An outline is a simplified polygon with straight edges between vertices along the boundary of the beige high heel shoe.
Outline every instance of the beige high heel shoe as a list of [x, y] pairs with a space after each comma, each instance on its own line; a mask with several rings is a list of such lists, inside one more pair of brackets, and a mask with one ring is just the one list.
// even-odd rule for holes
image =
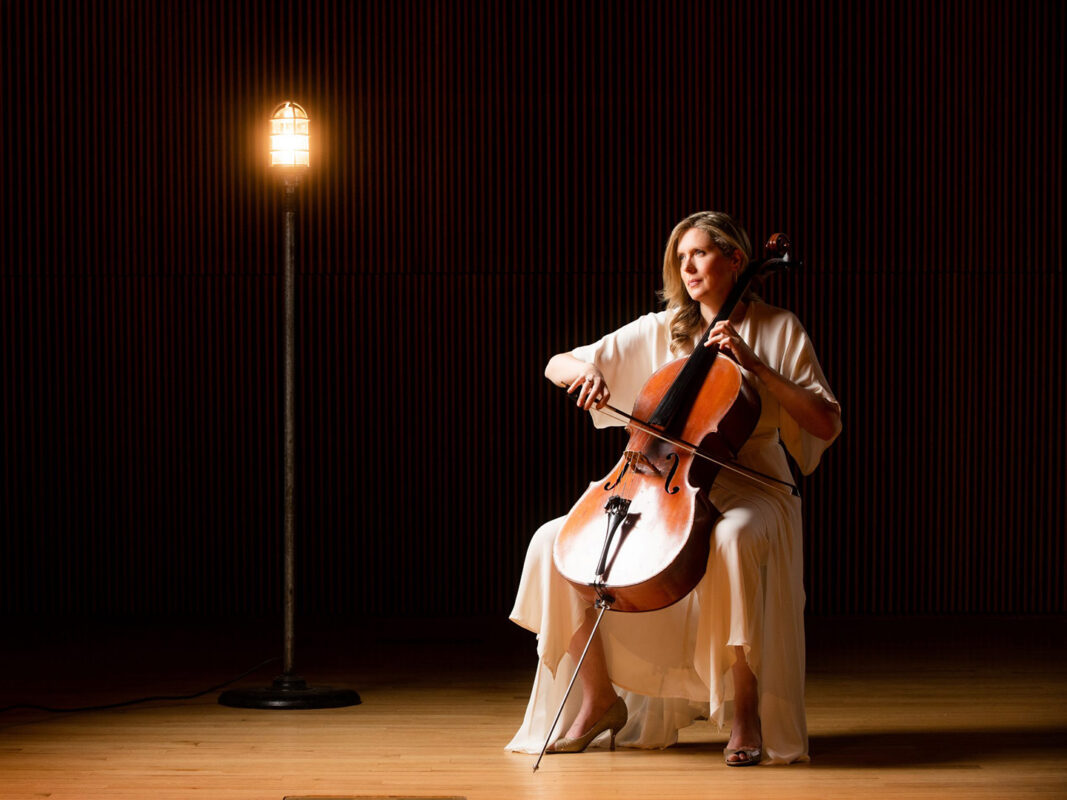
[[614, 703], [596, 723], [582, 736], [574, 738], [559, 738], [547, 749], [546, 753], [579, 753], [585, 750], [594, 739], [606, 730], [610, 729], [610, 750], [615, 751], [615, 739], [618, 732], [625, 725], [628, 718], [628, 712], [625, 702], [621, 697], [617, 697]]

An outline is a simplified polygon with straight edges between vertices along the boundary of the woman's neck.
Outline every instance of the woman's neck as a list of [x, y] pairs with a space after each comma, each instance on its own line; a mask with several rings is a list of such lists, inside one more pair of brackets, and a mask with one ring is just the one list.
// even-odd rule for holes
[[[701, 314], [705, 324], [705, 327], [711, 324], [719, 312], [722, 304], [721, 302], [714, 307], [708, 304], [701, 303]], [[739, 323], [744, 317], [747, 310], [747, 304], [743, 301], [739, 300], [730, 316], [730, 322], [735, 325]]]

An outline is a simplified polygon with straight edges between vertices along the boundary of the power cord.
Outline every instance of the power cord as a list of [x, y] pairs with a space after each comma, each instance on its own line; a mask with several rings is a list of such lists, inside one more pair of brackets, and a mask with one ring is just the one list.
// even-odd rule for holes
[[161, 696], [152, 696], [114, 703], [92, 706], [59, 708], [30, 704], [18, 704], [0, 707], [0, 713], [18, 709], [29, 709], [57, 713], [92, 711], [111, 709], [149, 702], [158, 701], [169, 701], [194, 699], [218, 690], [247, 676], [267, 665], [281, 659], [276, 656], [265, 660], [237, 676], [193, 694], [185, 695]]

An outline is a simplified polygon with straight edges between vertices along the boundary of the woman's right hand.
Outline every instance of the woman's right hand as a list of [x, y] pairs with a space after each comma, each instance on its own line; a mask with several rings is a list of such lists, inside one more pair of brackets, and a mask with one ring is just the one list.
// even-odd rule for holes
[[603, 408], [610, 398], [610, 392], [603, 374], [595, 365], [577, 359], [568, 353], [560, 353], [551, 358], [545, 370], [545, 376], [556, 385], [566, 387], [569, 394], [576, 394], [577, 406], [587, 410], [591, 408]]
[[567, 389], [569, 394], [577, 393], [577, 405], [586, 410], [594, 407], [601, 410], [610, 398], [610, 392], [603, 375], [595, 365], [588, 364], [585, 371], [574, 380]]

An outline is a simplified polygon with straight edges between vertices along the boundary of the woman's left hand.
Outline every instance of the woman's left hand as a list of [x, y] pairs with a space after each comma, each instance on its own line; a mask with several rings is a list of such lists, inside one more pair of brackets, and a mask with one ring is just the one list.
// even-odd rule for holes
[[738, 333], [729, 321], [724, 320], [716, 324], [712, 329], [706, 342], [705, 346], [718, 345], [721, 350], [729, 351], [740, 365], [751, 372], [756, 372], [763, 363]]

